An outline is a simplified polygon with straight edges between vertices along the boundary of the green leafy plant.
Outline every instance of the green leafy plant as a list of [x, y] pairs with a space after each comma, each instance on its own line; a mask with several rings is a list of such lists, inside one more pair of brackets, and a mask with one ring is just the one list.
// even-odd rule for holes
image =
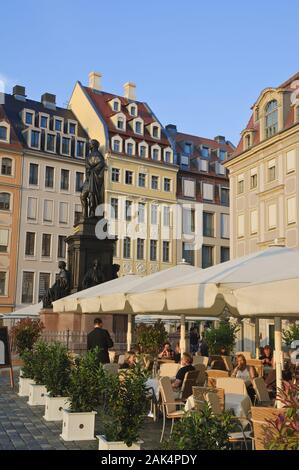
[[31, 366], [32, 368], [33, 378], [36, 384], [41, 385], [45, 385], [45, 376], [49, 363], [49, 344], [43, 341], [39, 340], [34, 345], [32, 352]]
[[58, 342], [54, 342], [49, 344], [48, 349], [48, 355], [47, 366], [44, 372], [44, 384], [46, 387], [48, 392], [51, 397], [66, 396], [70, 381], [71, 365], [71, 361], [68, 354], [67, 348], [62, 344]]
[[16, 325], [12, 327], [11, 332], [12, 345], [22, 358], [24, 351], [28, 350], [32, 350], [35, 343], [39, 339], [44, 328], [43, 323], [39, 319], [35, 320], [29, 318], [19, 320]]
[[264, 441], [265, 448], [268, 450], [299, 450], [299, 385], [287, 382], [283, 382], [283, 389], [279, 389], [278, 398], [283, 404], [283, 408], [287, 409], [274, 419], [267, 420], [267, 425], [263, 426], [263, 430], [265, 434]]
[[163, 442], [162, 448], [166, 450], [226, 450], [230, 448], [229, 439], [229, 432], [233, 429], [232, 418], [229, 412], [224, 412], [220, 415], [215, 416], [206, 402], [203, 409], [203, 410], [186, 414], [183, 418], [175, 423], [171, 437]]
[[168, 336], [163, 322], [159, 320], [152, 325], [141, 324], [137, 326], [136, 331], [137, 340], [138, 344], [140, 344], [142, 348], [142, 352], [155, 355], [160, 351], [163, 345], [167, 340]]
[[230, 322], [226, 320], [221, 320], [218, 327], [213, 326], [205, 332], [205, 339], [208, 345], [210, 355], [211, 354], [221, 354], [222, 347], [223, 349], [224, 347], [228, 355], [232, 352], [236, 342], [237, 334], [239, 330], [239, 326], [237, 324]]
[[33, 352], [34, 351], [26, 349], [22, 354], [22, 359], [23, 363], [21, 373], [22, 378], [32, 379], [33, 381], [34, 377], [33, 360]]
[[124, 441], [126, 445], [130, 447], [134, 443], [138, 441], [141, 428], [149, 408], [149, 404], [147, 396], [146, 385], [147, 374], [143, 371], [141, 367], [136, 367], [119, 374], [119, 376], [106, 375], [106, 389], [107, 391], [104, 410], [100, 416], [104, 429], [105, 436], [108, 441]]
[[86, 412], [95, 411], [101, 403], [104, 387], [106, 384], [105, 380], [106, 375], [102, 365], [99, 361], [99, 349], [95, 347], [95, 349], [76, 359], [71, 371], [69, 378], [69, 384], [67, 390], [67, 395], [70, 400], [70, 411], [77, 412]]
[[293, 324], [287, 329], [283, 329], [282, 332], [282, 338], [285, 344], [290, 347], [291, 343], [294, 341], [299, 340], [299, 324]]

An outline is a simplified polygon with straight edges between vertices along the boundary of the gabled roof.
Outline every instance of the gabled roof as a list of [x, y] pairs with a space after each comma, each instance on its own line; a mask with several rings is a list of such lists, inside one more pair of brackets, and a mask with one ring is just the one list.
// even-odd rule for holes
[[[0, 141], [0, 148], [9, 149], [18, 151], [22, 151], [22, 146], [17, 136], [17, 134], [13, 125], [11, 125], [10, 128], [10, 143], [5, 143], [7, 142]], [[11, 124], [6, 112], [4, 105], [0, 105], [0, 122], [4, 121], [9, 124]]]

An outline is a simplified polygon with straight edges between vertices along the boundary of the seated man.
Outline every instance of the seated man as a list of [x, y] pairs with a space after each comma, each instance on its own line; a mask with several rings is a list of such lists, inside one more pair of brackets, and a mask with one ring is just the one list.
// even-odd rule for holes
[[188, 353], [183, 353], [181, 361], [182, 366], [178, 371], [174, 381], [172, 382], [172, 386], [174, 390], [177, 390], [181, 388], [184, 378], [187, 372], [192, 371], [196, 370], [195, 369], [192, 364], [193, 360], [192, 356]]
[[171, 359], [173, 359], [174, 355], [174, 353], [172, 349], [171, 348], [171, 344], [169, 342], [165, 342], [163, 346], [163, 350], [162, 351], [158, 356], [158, 358]]

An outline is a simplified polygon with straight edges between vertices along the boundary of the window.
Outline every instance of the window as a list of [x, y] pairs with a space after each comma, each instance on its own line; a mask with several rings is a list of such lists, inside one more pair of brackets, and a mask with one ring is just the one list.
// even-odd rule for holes
[[244, 177], [238, 177], [237, 188], [237, 194], [241, 194], [244, 193]]
[[83, 141], [78, 140], [76, 143], [76, 156], [79, 158], [84, 158], [85, 154], [85, 142]]
[[114, 101], [113, 104], [113, 110], [116, 112], [118, 112], [120, 108], [119, 107], [119, 103], [118, 101]]
[[158, 190], [159, 182], [159, 177], [157, 176], [152, 176], [151, 179], [151, 189]]
[[152, 159], [155, 160], [159, 160], [160, 150], [156, 148], [155, 147], [152, 151]]
[[271, 160], [268, 164], [268, 182], [271, 182], [275, 180], [276, 178], [276, 160]]
[[125, 183], [129, 185], [131, 185], [133, 182], [133, 172], [128, 170], [126, 170], [125, 177]]
[[229, 239], [229, 215], [227, 214], [220, 214], [220, 234], [222, 239]]
[[291, 172], [295, 171], [296, 165], [295, 166], [296, 158], [296, 153], [295, 149], [291, 150], [292, 151], [287, 152], [286, 157], [286, 161], [287, 173], [291, 173]]
[[171, 155], [172, 155], [170, 151], [165, 151], [164, 156], [164, 161], [168, 163], [171, 163]]
[[44, 200], [43, 211], [43, 221], [46, 222], [52, 222], [53, 216], [53, 201], [49, 200]]
[[133, 143], [129, 143], [131, 142], [127, 143], [126, 148], [127, 146], [127, 154], [131, 156], [134, 154], [134, 147]]
[[145, 204], [143, 203], [138, 203], [138, 223], [145, 223]]
[[165, 227], [169, 227], [170, 225], [170, 207], [168, 206], [164, 206], [163, 209], [163, 224]]
[[230, 251], [229, 247], [221, 247], [220, 252], [220, 262], [222, 263], [228, 261], [229, 261], [230, 257]]
[[214, 237], [214, 214], [212, 213], [207, 212], [203, 212], [203, 236], [210, 237]]
[[127, 221], [131, 221], [132, 219], [132, 202], [127, 200], [125, 202], [125, 220]]
[[153, 225], [157, 225], [158, 221], [158, 206], [154, 204], [152, 204], [151, 207], [151, 224]]
[[292, 197], [287, 200], [287, 223], [289, 224], [296, 223], [296, 197]]
[[156, 261], [157, 259], [157, 240], [150, 240], [150, 261]]
[[269, 138], [276, 134], [278, 130], [278, 104], [276, 100], [272, 100], [266, 105], [265, 114], [265, 130], [266, 138]]
[[69, 207], [68, 203], [64, 202], [60, 202], [59, 205], [59, 223], [64, 224], [68, 224], [68, 217]]
[[2, 210], [6, 211], [10, 210], [10, 199], [11, 197], [9, 193], [0, 193], [0, 210]]
[[126, 258], [130, 258], [131, 256], [131, 239], [129, 237], [125, 237], [123, 241], [123, 257]]
[[195, 197], [195, 182], [196, 181], [192, 180], [183, 179], [183, 196], [193, 198]]
[[249, 149], [251, 146], [251, 138], [250, 134], [247, 134], [245, 137], [245, 149]]
[[159, 127], [157, 126], [153, 126], [152, 136], [155, 138], [159, 138]]
[[140, 121], [136, 121], [135, 126], [135, 132], [138, 134], [142, 134], [142, 123]]
[[277, 208], [276, 204], [270, 204], [268, 207], [268, 228], [269, 230], [273, 229], [277, 227]]
[[164, 191], [169, 192], [170, 192], [171, 188], [171, 180], [168, 178], [164, 178]]
[[111, 218], [114, 219], [118, 219], [118, 207], [119, 209], [118, 202], [118, 198], [111, 198]]
[[227, 152], [224, 150], [220, 149], [219, 152], [219, 158], [222, 162], [223, 161], [226, 159]]
[[237, 233], [239, 238], [244, 237], [245, 231], [245, 219], [244, 214], [240, 214], [242, 215], [238, 215], [237, 222]]
[[170, 259], [169, 254], [170, 249], [169, 251], [170, 244], [169, 241], [163, 241], [163, 251], [162, 256], [163, 262], [169, 262]]
[[77, 124], [72, 122], [69, 122], [69, 134], [76, 135], [77, 129]]
[[190, 155], [192, 152], [192, 144], [190, 143], [185, 143], [184, 146], [184, 153], [188, 155]]
[[38, 299], [39, 303], [43, 298], [44, 296], [47, 292], [50, 286], [50, 273], [40, 273], [39, 276], [39, 284]]
[[3, 126], [0, 126], [0, 140], [6, 141], [8, 140], [7, 138], [8, 132], [7, 127]]
[[84, 173], [80, 172], [76, 172], [76, 181], [75, 190], [76, 192], [80, 192], [83, 186], [84, 180]]
[[250, 178], [250, 187], [251, 189], [255, 189], [257, 188], [258, 178], [257, 174], [257, 170], [252, 170]]
[[69, 156], [70, 154], [70, 138], [64, 137], [62, 137], [61, 154]]
[[50, 257], [51, 249], [51, 234], [42, 234], [42, 256], [45, 257]]
[[46, 166], [45, 171], [45, 187], [48, 188], [53, 188], [54, 186], [54, 168], [52, 167]]
[[6, 295], [6, 272], [2, 272], [4, 271], [0, 272], [0, 295], [2, 296]]
[[117, 168], [112, 168], [111, 177], [112, 182], [119, 182], [120, 178], [120, 170]]
[[37, 212], [37, 199], [35, 198], [28, 197], [27, 210], [27, 218], [31, 220], [36, 220]]
[[207, 183], [203, 183], [203, 198], [204, 200], [213, 201], [214, 199], [214, 186], [211, 184]]
[[82, 209], [81, 205], [77, 204], [75, 205], [74, 218], [74, 225], [76, 225], [80, 223], [82, 214]]
[[214, 247], [212, 246], [206, 245], [202, 245], [202, 268], [204, 269], [214, 265], [213, 259]]
[[5, 229], [0, 229], [0, 253], [5, 253], [8, 251], [9, 237], [9, 230]]
[[25, 124], [31, 126], [29, 125], [33, 125], [33, 113], [29, 112], [26, 112], [25, 115]]
[[221, 188], [220, 192], [221, 204], [224, 205], [229, 206], [229, 188]]
[[147, 147], [144, 145], [140, 145], [139, 148], [139, 153], [140, 157], [144, 157], [144, 159], [147, 155]]
[[137, 238], [137, 259], [139, 260], [143, 260], [144, 258], [144, 239]]
[[191, 234], [195, 232], [195, 210], [191, 208], [184, 207], [183, 210], [183, 233], [186, 234]]
[[25, 251], [25, 255], [30, 256], [34, 256], [35, 254], [35, 240], [36, 234], [33, 232], [26, 232]]
[[68, 191], [69, 189], [69, 170], [63, 169], [61, 169], [61, 180], [60, 189]]
[[59, 235], [58, 238], [58, 246], [57, 257], [60, 258], [66, 258], [66, 237], [62, 235], [63, 236]]
[[24, 271], [23, 273], [22, 292], [22, 303], [26, 303], [31, 304], [33, 303], [33, 297], [34, 277], [34, 272], [28, 272]]
[[120, 152], [121, 146], [120, 140], [116, 139], [114, 139], [113, 142], [113, 151], [116, 152]]
[[209, 147], [203, 146], [201, 150], [201, 156], [205, 158], [209, 158]]
[[182, 258], [188, 263], [192, 265], [194, 265], [194, 245], [190, 243], [183, 242], [182, 247]]
[[48, 133], [46, 137], [46, 150], [50, 152], [55, 152], [55, 146], [56, 136], [53, 134]]
[[58, 132], [62, 132], [62, 120], [60, 119], [55, 119], [54, 124], [54, 130]]
[[29, 185], [38, 185], [38, 164], [30, 163], [29, 172]]
[[122, 117], [118, 117], [117, 122], [117, 128], [121, 130], [124, 130], [124, 119]]
[[40, 145], [40, 132], [38, 131], [33, 130], [32, 129], [31, 134], [30, 146], [33, 148], [39, 149]]
[[10, 158], [3, 158], [1, 164], [1, 173], [2, 175], [11, 176], [12, 174], [12, 159]]
[[250, 232], [251, 234], [255, 234], [258, 233], [258, 212], [257, 210], [253, 210], [250, 215]]
[[40, 117], [40, 127], [43, 128], [48, 128], [48, 117], [43, 115], [41, 116]]
[[139, 173], [138, 178], [138, 185], [139, 187], [143, 187], [144, 189], [146, 182], [146, 174], [142, 173]]

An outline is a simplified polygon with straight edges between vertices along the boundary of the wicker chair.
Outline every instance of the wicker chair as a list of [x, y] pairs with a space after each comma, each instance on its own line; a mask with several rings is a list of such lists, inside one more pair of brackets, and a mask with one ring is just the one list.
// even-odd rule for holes
[[202, 364], [197, 364], [195, 365], [194, 366], [195, 370], [199, 372], [198, 373], [196, 385], [200, 386], [204, 386], [205, 385], [207, 380], [207, 376], [206, 367]]
[[257, 359], [249, 359], [245, 362], [247, 362], [247, 365], [252, 366], [254, 367], [259, 377], [263, 377], [264, 372], [264, 368], [262, 363], [263, 362]]
[[216, 384], [218, 388], [222, 388], [224, 389], [226, 394], [244, 395], [244, 396], [248, 395], [246, 385], [243, 379], [237, 378], [232, 378], [228, 377], [224, 378], [223, 377], [221, 378], [217, 378], [216, 383]]
[[206, 400], [206, 394], [211, 392], [216, 394], [218, 396], [221, 409], [221, 411], [224, 411], [225, 407], [225, 395], [224, 390], [219, 388], [201, 387], [197, 386], [193, 387], [193, 394], [195, 406], [196, 411], [202, 409], [203, 404]]
[[199, 356], [195, 355], [193, 358], [193, 366], [198, 365], [196, 364], [201, 364], [205, 366], [206, 367], [207, 367], [209, 359], [208, 357], [204, 356]]
[[250, 360], [251, 358], [252, 360], [252, 353], [247, 351], [239, 351], [235, 353], [235, 356], [242, 355], [245, 357], [246, 361]]
[[171, 419], [172, 423], [171, 425], [170, 436], [173, 430], [174, 420], [179, 419], [184, 416], [184, 410], [177, 410], [177, 405], [181, 406], [185, 403], [182, 401], [175, 400], [175, 396], [172, 387], [171, 382], [169, 377], [162, 377], [159, 381], [161, 393], [163, 414], [163, 425], [161, 435], [160, 442], [162, 442], [164, 436], [166, 421], [166, 419]]
[[159, 374], [160, 377], [175, 377], [178, 371], [181, 367], [181, 365], [173, 362], [169, 362], [167, 363], [163, 363], [160, 365]]
[[253, 426], [253, 434], [254, 444], [255, 450], [266, 450], [264, 444], [264, 438], [265, 434], [264, 430], [264, 426], [268, 426], [266, 419], [276, 419], [278, 415], [286, 412], [286, 409], [279, 409], [268, 407], [251, 407], [251, 419]]
[[198, 375], [199, 375], [199, 371], [195, 370], [194, 371], [190, 371], [185, 374], [181, 389], [181, 399], [182, 401], [186, 401], [189, 396], [193, 394], [192, 389], [197, 383]]
[[227, 371], [230, 372], [234, 369], [232, 361], [230, 356], [222, 356], [223, 361], [225, 365]]
[[210, 379], [210, 377], [216, 379], [218, 378], [229, 377], [229, 375], [228, 371], [213, 369], [209, 370], [207, 370], [207, 374]]
[[255, 402], [257, 402], [266, 406], [270, 406], [272, 403], [272, 401], [270, 397], [264, 380], [263, 377], [258, 377], [254, 379], [253, 380], [253, 386], [256, 393], [256, 397]]

